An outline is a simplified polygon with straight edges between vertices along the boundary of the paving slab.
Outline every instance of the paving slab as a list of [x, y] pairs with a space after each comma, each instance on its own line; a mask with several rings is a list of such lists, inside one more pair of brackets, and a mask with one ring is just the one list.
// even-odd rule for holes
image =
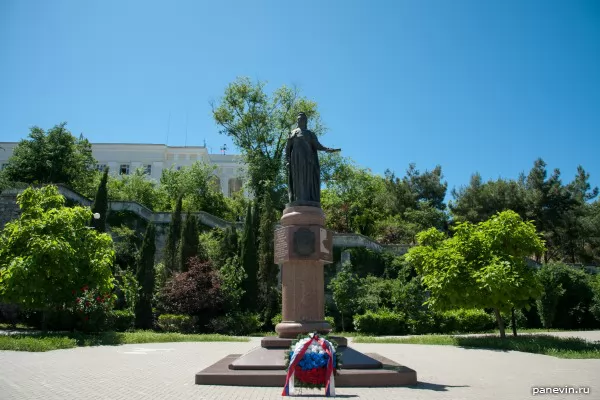
[[[243, 343], [222, 342], [200, 343], [166, 343], [89, 347], [38, 353], [0, 351], [0, 399], [117, 399], [281, 399], [281, 388], [230, 386], [204, 386], [195, 384], [195, 374], [230, 354], [243, 354], [260, 345], [260, 338], [254, 338], [251, 342]], [[440, 346], [397, 344], [351, 344], [359, 351], [366, 353], [377, 353], [418, 371], [419, 383], [413, 387], [375, 388], [338, 388], [336, 397], [379, 400], [398, 399], [462, 399], [469, 400], [504, 399], [511, 400], [540, 398], [563, 399], [600, 399], [600, 360], [572, 360], [525, 353]], [[535, 387], [552, 387], [563, 388], [567, 386], [577, 388], [589, 388], [591, 394], [545, 395], [532, 396]], [[303, 397], [321, 398], [323, 391], [303, 389]], [[589, 340], [600, 340], [600, 332], [583, 332]], [[580, 336], [573, 332], [566, 332], [566, 336]]]

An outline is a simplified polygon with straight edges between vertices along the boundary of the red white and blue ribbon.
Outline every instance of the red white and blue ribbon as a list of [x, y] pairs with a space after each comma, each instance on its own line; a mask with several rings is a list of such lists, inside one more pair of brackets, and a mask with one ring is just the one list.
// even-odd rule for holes
[[295, 390], [294, 381], [294, 372], [297, 365], [303, 358], [305, 354], [310, 347], [314, 343], [320, 346], [325, 352], [329, 356], [326, 371], [325, 394], [327, 397], [335, 395], [334, 366], [333, 361], [335, 350], [329, 341], [327, 341], [315, 334], [297, 344], [291, 357], [282, 396], [294, 395]]

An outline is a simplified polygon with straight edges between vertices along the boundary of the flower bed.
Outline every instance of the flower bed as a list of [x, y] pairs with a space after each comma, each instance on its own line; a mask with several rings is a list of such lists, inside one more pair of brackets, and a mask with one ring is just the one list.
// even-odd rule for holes
[[337, 355], [336, 350], [337, 344], [315, 333], [311, 334], [307, 337], [301, 337], [292, 344], [290, 351], [286, 353], [286, 367], [287, 371], [286, 382], [282, 395], [285, 396], [294, 394], [295, 387], [321, 388], [325, 387], [325, 396], [335, 396], [335, 389], [334, 376], [340, 365], [339, 355]]

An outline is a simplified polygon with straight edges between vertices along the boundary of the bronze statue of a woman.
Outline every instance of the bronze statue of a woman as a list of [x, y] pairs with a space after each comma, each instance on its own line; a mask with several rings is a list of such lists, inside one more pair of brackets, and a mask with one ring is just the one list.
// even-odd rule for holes
[[288, 191], [290, 206], [320, 206], [320, 166], [318, 156], [318, 151], [336, 152], [342, 149], [331, 149], [323, 146], [318, 140], [317, 136], [311, 131], [307, 129], [307, 117], [302, 111], [297, 116], [298, 127], [290, 133], [287, 141], [285, 157], [288, 170]]

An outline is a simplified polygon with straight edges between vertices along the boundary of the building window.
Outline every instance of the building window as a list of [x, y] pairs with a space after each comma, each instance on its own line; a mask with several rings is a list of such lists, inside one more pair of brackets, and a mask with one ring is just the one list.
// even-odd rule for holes
[[152, 165], [150, 164], [144, 166], [144, 173], [147, 175], [151, 175], [152, 171]]
[[229, 196], [231, 196], [235, 193], [241, 190], [243, 182], [240, 178], [232, 178], [228, 180], [229, 192]]
[[105, 168], [106, 168], [106, 164], [96, 164], [96, 167], [97, 171], [104, 172]]
[[8, 166], [8, 164], [7, 163], [3, 163], [1, 166], [2, 171], [3, 170], [7, 168]]
[[121, 164], [120, 167], [120, 174], [123, 175], [127, 175], [129, 174], [130, 168], [129, 164]]
[[183, 166], [177, 166], [176, 169], [178, 171], [180, 171], [182, 167]]

